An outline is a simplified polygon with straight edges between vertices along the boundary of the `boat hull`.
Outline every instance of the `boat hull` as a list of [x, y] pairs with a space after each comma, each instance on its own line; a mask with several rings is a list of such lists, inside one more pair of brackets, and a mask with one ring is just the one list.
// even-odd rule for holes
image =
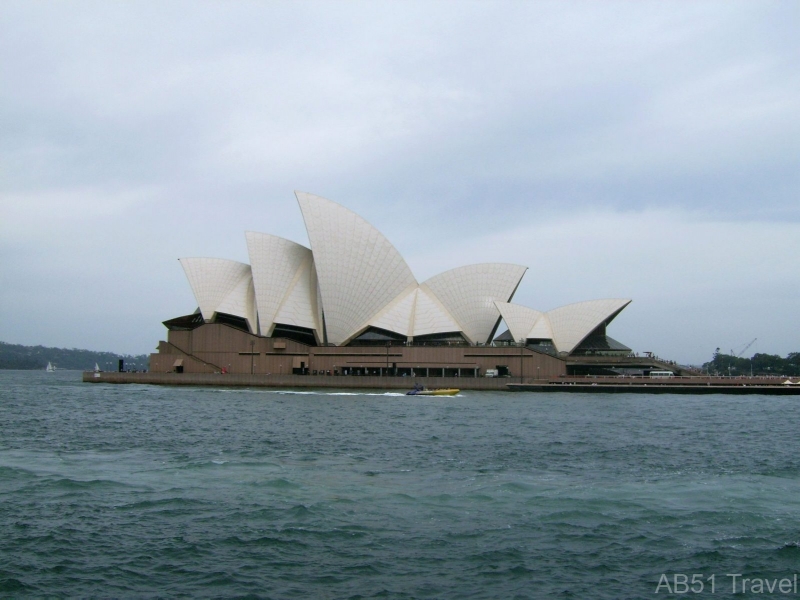
[[438, 396], [452, 396], [458, 394], [460, 391], [460, 389], [449, 388], [449, 389], [420, 390], [414, 390], [406, 394], [408, 395]]

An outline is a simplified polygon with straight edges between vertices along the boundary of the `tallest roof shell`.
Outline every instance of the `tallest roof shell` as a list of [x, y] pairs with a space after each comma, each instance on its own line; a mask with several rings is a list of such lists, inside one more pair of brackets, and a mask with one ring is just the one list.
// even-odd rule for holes
[[295, 192], [305, 223], [314, 257], [323, 309], [328, 343], [339, 345], [345, 343], [367, 325], [368, 321], [411, 285], [417, 284], [412, 272], [400, 254], [382, 233], [357, 214], [330, 200], [303, 192]]

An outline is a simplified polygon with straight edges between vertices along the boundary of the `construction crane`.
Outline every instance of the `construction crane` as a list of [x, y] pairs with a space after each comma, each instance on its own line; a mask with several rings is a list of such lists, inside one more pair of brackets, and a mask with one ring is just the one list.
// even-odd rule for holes
[[754, 344], [757, 340], [757, 338], [754, 338], [754, 339], [745, 345], [742, 349], [742, 350], [737, 353], [732, 349], [731, 350], [731, 356], [733, 356], [736, 358], [740, 358], [742, 354]]
[[[757, 340], [757, 338], [755, 338], [748, 343], [737, 353], [731, 348], [731, 356], [737, 359], [741, 357], [743, 353], [752, 346]], [[750, 374], [752, 377], [753, 369], [752, 358], [748, 360], [750, 360]], [[728, 372], [729, 370], [729, 376], [731, 373], [731, 367], [729, 364]]]

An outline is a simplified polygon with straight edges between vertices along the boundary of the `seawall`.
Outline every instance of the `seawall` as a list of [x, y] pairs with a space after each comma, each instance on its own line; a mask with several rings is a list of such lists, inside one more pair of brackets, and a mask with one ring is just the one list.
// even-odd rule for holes
[[780, 378], [680, 377], [665, 379], [604, 377], [571, 377], [546, 380], [526, 380], [524, 384], [514, 377], [491, 378], [473, 377], [412, 377], [344, 376], [270, 374], [173, 373], [97, 372], [86, 371], [81, 375], [84, 382], [95, 383], [238, 387], [341, 389], [382, 389], [408, 391], [418, 382], [430, 389], [443, 388], [457, 388], [463, 390], [521, 391], [530, 392], [684, 394], [743, 394], [800, 395], [800, 385], [783, 385]]
[[137, 384], [207, 386], [295, 388], [383, 389], [411, 390], [416, 382], [422, 383], [428, 388], [456, 388], [464, 390], [501, 390], [506, 391], [510, 378], [436, 377], [416, 378], [406, 377], [354, 376], [326, 376], [275, 374], [270, 375], [262, 374], [178, 373], [90, 372], [83, 372], [82, 381], [92, 383]]

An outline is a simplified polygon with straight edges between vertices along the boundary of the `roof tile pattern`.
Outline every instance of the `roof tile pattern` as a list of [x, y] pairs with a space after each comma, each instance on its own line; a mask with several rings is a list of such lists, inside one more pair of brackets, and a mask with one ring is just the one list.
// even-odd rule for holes
[[626, 299], [604, 299], [577, 303], [558, 308], [545, 313], [518, 304], [495, 302], [514, 339], [551, 339], [559, 352], [571, 352], [598, 326], [613, 319], [630, 301]]
[[279, 308], [273, 322], [312, 329], [317, 331], [321, 330], [317, 317], [316, 303], [317, 293], [316, 277], [310, 255], [299, 268], [295, 278], [290, 285], [288, 294]]
[[203, 318], [208, 321], [212, 320], [216, 312], [224, 312], [248, 319], [251, 331], [255, 330], [255, 320], [248, 303], [252, 302], [247, 296], [253, 288], [249, 285], [252, 278], [250, 265], [231, 260], [211, 258], [181, 258], [180, 262], [188, 279]]
[[431, 291], [460, 325], [459, 329], [474, 343], [484, 343], [488, 341], [500, 317], [500, 313], [494, 303], [496, 301], [509, 302], [527, 268], [523, 266], [503, 263], [486, 263], [459, 267], [442, 273], [431, 278], [424, 283], [423, 287]]
[[418, 336], [440, 333], [460, 332], [461, 329], [453, 318], [436, 298], [430, 292], [426, 292], [424, 288], [418, 288], [414, 318], [413, 336]]
[[553, 340], [554, 336], [549, 320], [546, 314], [545, 314], [536, 321], [534, 325], [528, 333], [526, 338], [533, 339], [546, 339]]
[[299, 244], [280, 237], [268, 234], [249, 231], [245, 234], [252, 271], [259, 320], [262, 334], [271, 332], [279, 309], [292, 290], [292, 286], [300, 280], [300, 272], [304, 265], [308, 267], [312, 259], [311, 250]]
[[406, 263], [388, 239], [361, 217], [331, 200], [296, 191], [312, 249], [273, 235], [254, 232], [245, 233], [251, 266], [235, 261], [210, 258], [186, 258], [180, 259], [204, 319], [210, 322], [218, 311], [245, 318], [252, 332], [259, 326], [261, 335], [271, 335], [276, 323], [313, 329], [319, 341], [342, 346], [370, 325], [410, 337], [441, 333], [461, 332], [471, 343], [488, 342], [501, 315], [514, 339], [527, 338], [551, 339], [559, 352], [570, 353], [599, 325], [609, 322], [630, 302], [626, 299], [594, 300], [557, 308], [546, 313], [509, 303], [527, 268], [515, 264], [491, 263], [463, 266], [444, 272], [419, 285]]
[[254, 288], [252, 277], [249, 276], [241, 278], [234, 289], [225, 298], [217, 308], [215, 312], [228, 314], [242, 317], [246, 319], [251, 332], [255, 332], [258, 323], [257, 316]]
[[325, 319], [328, 342], [337, 345], [344, 343], [366, 325], [372, 318], [409, 286], [416, 283], [414, 276], [402, 257], [394, 247], [379, 231], [358, 215], [336, 203], [321, 197], [301, 192], [295, 193], [303, 215], [314, 256]]
[[581, 302], [561, 307], [547, 312], [547, 317], [553, 333], [553, 341], [558, 351], [570, 353], [596, 328], [603, 323], [611, 320], [624, 308], [630, 303], [631, 299], [601, 299]]
[[400, 294], [397, 299], [388, 305], [385, 311], [378, 314], [375, 318], [370, 321], [370, 325], [376, 327], [386, 330], [391, 331], [407, 336], [411, 335], [411, 322], [414, 314], [417, 292], [416, 286], [409, 291], [405, 291]]
[[[542, 312], [521, 305], [504, 302], [494, 302], [500, 313], [514, 340], [527, 339], [533, 337], [529, 334], [534, 328], [538, 321], [546, 321]], [[551, 335], [544, 335], [543, 339], [551, 339]], [[547, 325], [545, 330], [549, 331], [549, 325]]]

